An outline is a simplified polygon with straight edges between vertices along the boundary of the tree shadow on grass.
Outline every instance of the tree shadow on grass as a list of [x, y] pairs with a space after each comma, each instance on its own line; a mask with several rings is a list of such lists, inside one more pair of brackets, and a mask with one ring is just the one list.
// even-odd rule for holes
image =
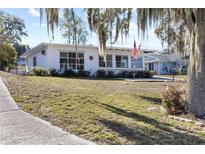
[[137, 121], [141, 121], [148, 124], [155, 126], [156, 128], [165, 129], [167, 128], [164, 126], [169, 126], [169, 124], [165, 123], [163, 123], [163, 126], [161, 123], [154, 119], [143, 115], [141, 115], [137, 113], [133, 112], [129, 112], [125, 110], [111, 105], [105, 104], [100, 104], [106, 108], [108, 110], [120, 115], [130, 118], [131, 118]]
[[160, 104], [161, 103], [161, 99], [159, 98], [146, 96], [138, 96], [143, 99], [151, 102], [155, 104]]
[[205, 140], [190, 134], [181, 133], [181, 132], [170, 131], [169, 133], [165, 133], [161, 130], [155, 129], [157, 130], [151, 129], [149, 129], [145, 127], [135, 126], [126, 125], [123, 123], [115, 121], [113, 121], [105, 119], [102, 119], [98, 121], [106, 127], [115, 132], [121, 137], [126, 138], [128, 142], [128, 144], [137, 144], [148, 145], [157, 144], [164, 145], [168, 144], [175, 145], [182, 145], [189, 144], [187, 145], [198, 144], [205, 144]]
[[127, 124], [127, 125], [121, 122], [104, 119], [100, 119], [99, 122], [108, 128], [115, 132], [120, 136], [125, 138], [130, 142], [133, 144], [205, 144], [205, 139], [200, 138], [193, 135], [184, 131], [183, 132], [176, 129], [175, 130], [171, 129], [171, 125], [167, 123], [162, 123], [152, 118], [133, 112], [129, 112], [120, 108], [106, 104], [100, 104], [106, 108], [106, 109], [115, 113], [126, 117], [131, 118], [137, 121], [141, 121], [147, 124], [154, 126], [154, 128], [152, 127], [149, 128], [145, 126], [138, 125], [136, 124], [135, 126]]

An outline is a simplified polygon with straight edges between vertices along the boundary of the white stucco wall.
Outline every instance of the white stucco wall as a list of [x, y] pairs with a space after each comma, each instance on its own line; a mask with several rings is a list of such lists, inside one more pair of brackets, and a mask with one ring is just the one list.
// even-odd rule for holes
[[[87, 50], [89, 51], [85, 51], [84, 58], [84, 66], [85, 70], [90, 71], [91, 74], [93, 74], [98, 70], [99, 66], [99, 58], [98, 53], [97, 51], [93, 51]], [[90, 58], [88, 57], [93, 56], [93, 60], [88, 59]]]
[[[38, 48], [40, 49], [36, 50], [37, 51], [31, 54], [26, 58], [26, 62], [28, 67], [28, 71], [31, 71], [33, 67], [33, 57], [36, 57], [37, 66], [41, 67], [45, 67], [49, 66], [47, 64], [47, 55], [48, 51], [47, 53], [47, 48]], [[46, 55], [42, 55], [41, 51], [44, 50], [45, 50]]]
[[[99, 68], [99, 62], [98, 49], [93, 47], [89, 48], [78, 47], [77, 50], [77, 52], [80, 52], [84, 53], [84, 70], [89, 71], [93, 74], [99, 69], [112, 70], [118, 72], [122, 70], [129, 70], [134, 68], [131, 68], [131, 63], [132, 51], [109, 50], [107, 50], [107, 54], [112, 54], [112, 68]], [[46, 47], [42, 48], [40, 48], [33, 53], [28, 56], [27, 57], [27, 64], [30, 69], [29, 68], [29, 72], [33, 66], [33, 57], [36, 56], [37, 60], [37, 66], [44, 67], [50, 69], [54, 68], [55, 69], [59, 70], [60, 68], [60, 52], [76, 52], [76, 50], [75, 47], [66, 46], [60, 45], [56, 45], [48, 44]], [[128, 57], [128, 68], [116, 68], [116, 63], [115, 59], [116, 55], [127, 55]], [[42, 49], [46, 51], [46, 55], [42, 55], [41, 53]], [[90, 58], [88, 57], [93, 56], [93, 60], [88, 59]], [[141, 53], [140, 52], [140, 56], [142, 56], [145, 54]], [[143, 70], [144, 68], [144, 62], [143, 64]]]
[[[77, 52], [76, 50], [74, 47], [69, 47], [69, 48], [65, 46], [57, 46], [51, 45], [49, 46], [48, 47], [48, 52], [47, 57], [48, 61], [47, 64], [47, 68], [52, 69], [50, 68], [60, 69], [60, 52], [76, 52], [84, 53], [84, 70], [89, 71], [92, 73], [96, 72], [99, 66], [98, 63], [98, 52], [96, 50], [92, 49], [81, 48], [77, 48]], [[90, 58], [88, 57], [93, 56], [93, 60], [88, 59]]]

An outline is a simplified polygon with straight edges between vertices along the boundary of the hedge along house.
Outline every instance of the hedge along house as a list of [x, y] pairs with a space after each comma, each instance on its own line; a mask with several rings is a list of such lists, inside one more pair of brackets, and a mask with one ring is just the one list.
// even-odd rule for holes
[[180, 68], [182, 64], [182, 60], [178, 55], [174, 53], [166, 54], [160, 54], [153, 53], [151, 54], [146, 54], [144, 57], [145, 70], [154, 71], [158, 74], [171, 74], [172, 70], [175, 69], [177, 69], [176, 70]]
[[92, 75], [98, 70], [112, 71], [115, 73], [125, 70], [127, 71], [132, 70], [136, 67], [136, 70], [144, 70], [144, 51], [150, 51], [142, 49], [139, 53], [138, 59], [135, 62], [132, 57], [132, 48], [119, 48], [117, 47], [107, 48], [106, 53], [106, 63], [104, 62], [103, 57], [99, 56], [98, 51], [98, 47], [92, 46], [78, 46], [76, 51], [75, 46], [70, 45], [66, 44], [48, 43], [41, 43], [22, 55], [21, 57], [26, 59], [26, 68], [27, 72], [31, 72], [34, 66], [42, 67], [50, 69], [55, 69], [60, 72], [62, 72], [67, 69], [78, 70], [82, 70], [89, 71]]

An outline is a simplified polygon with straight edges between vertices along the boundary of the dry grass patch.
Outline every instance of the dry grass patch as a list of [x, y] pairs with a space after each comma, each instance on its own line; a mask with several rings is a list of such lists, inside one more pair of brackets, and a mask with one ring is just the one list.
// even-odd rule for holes
[[[99, 144], [205, 144], [205, 133], [202, 128], [191, 123], [185, 122], [181, 122], [168, 118], [167, 114], [160, 109], [161, 105], [161, 94], [165, 89], [167, 85], [172, 83], [158, 82], [132, 82], [116, 80], [101, 80], [77, 79], [50, 77], [20, 76], [3, 72], [0, 73], [6, 81], [10, 91], [15, 100], [22, 109], [46, 120], [62, 128], [67, 131]], [[179, 86], [185, 86], [181, 83], [174, 83]]]

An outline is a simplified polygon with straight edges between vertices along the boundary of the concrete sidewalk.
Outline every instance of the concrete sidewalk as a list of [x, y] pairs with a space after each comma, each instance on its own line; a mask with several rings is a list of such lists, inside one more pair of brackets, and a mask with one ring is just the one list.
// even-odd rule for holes
[[73, 144], [77, 145], [86, 144], [95, 144], [91, 142], [71, 134], [64, 131], [60, 128], [52, 125], [50, 123], [43, 120], [30, 114], [20, 110], [11, 96], [8, 90], [0, 77], [0, 144], [36, 144], [44, 144], [53, 145], [51, 144], [57, 145], [61, 144], [66, 145], [73, 145]]
[[[157, 76], [156, 75], [151, 78], [140, 78], [130, 79], [132, 78], [128, 79], [124, 79], [125, 81], [140, 82], [173, 82], [173, 78], [167, 77], [165, 77]], [[174, 82], [185, 82], [185, 80], [177, 78], [174, 78]]]
[[[160, 79], [168, 80], [172, 81], [173, 79], [173, 77], [166, 77], [155, 75], [152, 77]], [[175, 75], [174, 80], [175, 81], [185, 81], [185, 79], [183, 79], [177, 78]]]

